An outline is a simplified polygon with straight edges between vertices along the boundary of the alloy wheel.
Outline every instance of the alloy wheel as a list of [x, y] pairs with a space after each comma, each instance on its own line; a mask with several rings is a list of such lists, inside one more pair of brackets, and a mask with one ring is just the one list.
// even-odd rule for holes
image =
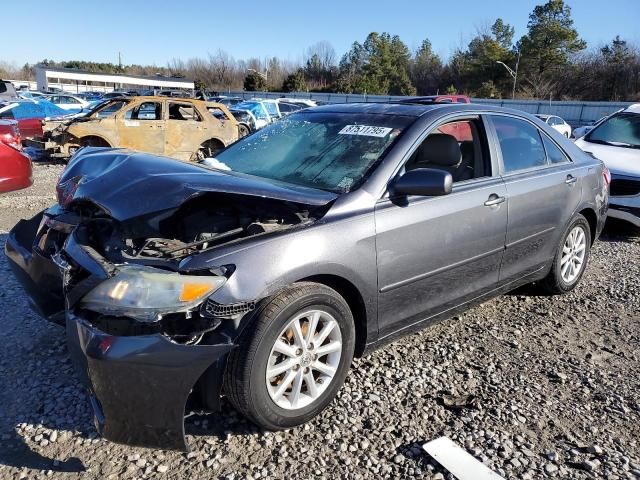
[[561, 263], [561, 276], [564, 282], [570, 284], [576, 280], [580, 274], [584, 265], [587, 242], [584, 229], [580, 225], [576, 225], [566, 237], [562, 252]]
[[278, 336], [271, 350], [266, 370], [267, 389], [270, 397], [276, 405], [287, 410], [296, 410], [306, 407], [319, 398], [332, 382], [338, 369], [342, 352], [342, 336], [339, 324], [332, 315], [323, 310], [313, 309], [298, 314], [285, 326]]

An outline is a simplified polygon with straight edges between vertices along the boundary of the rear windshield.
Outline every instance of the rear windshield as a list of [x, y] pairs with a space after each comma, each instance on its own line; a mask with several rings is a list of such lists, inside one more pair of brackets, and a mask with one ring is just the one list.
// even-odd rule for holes
[[299, 112], [291, 115], [237, 142], [218, 154], [214, 160], [206, 163], [215, 168], [248, 174], [338, 193], [348, 192], [358, 187], [366, 178], [401, 134], [416, 118], [407, 116], [352, 113], [337, 113]]

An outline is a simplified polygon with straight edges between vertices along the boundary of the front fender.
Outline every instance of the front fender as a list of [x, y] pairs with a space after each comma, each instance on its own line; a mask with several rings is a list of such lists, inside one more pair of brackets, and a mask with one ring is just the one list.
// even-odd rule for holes
[[319, 223], [299, 230], [265, 239], [249, 241], [235, 247], [202, 253], [188, 258], [180, 266], [181, 270], [201, 270], [224, 265], [234, 265], [234, 271], [225, 285], [210, 297], [213, 301], [223, 304], [262, 300], [276, 293], [281, 289], [299, 280], [321, 275], [328, 275], [341, 278], [354, 285], [364, 300], [367, 316], [367, 331], [377, 335], [377, 277], [374, 216], [370, 215], [360, 215], [325, 223]]

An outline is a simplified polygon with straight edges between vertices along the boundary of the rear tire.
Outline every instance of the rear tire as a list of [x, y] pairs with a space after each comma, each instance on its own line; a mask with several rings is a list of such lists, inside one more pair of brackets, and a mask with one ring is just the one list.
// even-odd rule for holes
[[210, 158], [214, 157], [219, 151], [225, 148], [223, 143], [216, 139], [212, 139], [205, 142], [201, 145], [199, 149], [194, 155], [194, 161], [200, 161], [206, 158]]
[[239, 138], [241, 138], [249, 134], [250, 132], [250, 130], [248, 126], [244, 124], [240, 123], [238, 126]]
[[578, 214], [574, 218], [562, 236], [556, 252], [551, 270], [547, 276], [538, 284], [542, 291], [549, 294], [563, 294], [573, 290], [580, 281], [588, 263], [591, 245], [591, 235], [589, 223], [584, 216]]
[[268, 301], [256, 311], [252, 322], [240, 336], [237, 347], [230, 353], [225, 374], [225, 392], [236, 409], [260, 427], [271, 430], [286, 429], [305, 423], [320, 413], [334, 398], [344, 382], [353, 357], [355, 341], [355, 328], [352, 314], [345, 300], [334, 290], [321, 284], [302, 282], [290, 286]]

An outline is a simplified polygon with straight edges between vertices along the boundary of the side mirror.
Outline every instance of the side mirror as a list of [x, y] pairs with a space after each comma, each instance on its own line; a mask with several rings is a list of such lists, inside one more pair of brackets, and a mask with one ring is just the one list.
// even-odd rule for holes
[[392, 184], [391, 193], [395, 195], [441, 196], [450, 193], [452, 188], [452, 178], [451, 174], [443, 170], [426, 168], [418, 168], [407, 172], [399, 178]]

